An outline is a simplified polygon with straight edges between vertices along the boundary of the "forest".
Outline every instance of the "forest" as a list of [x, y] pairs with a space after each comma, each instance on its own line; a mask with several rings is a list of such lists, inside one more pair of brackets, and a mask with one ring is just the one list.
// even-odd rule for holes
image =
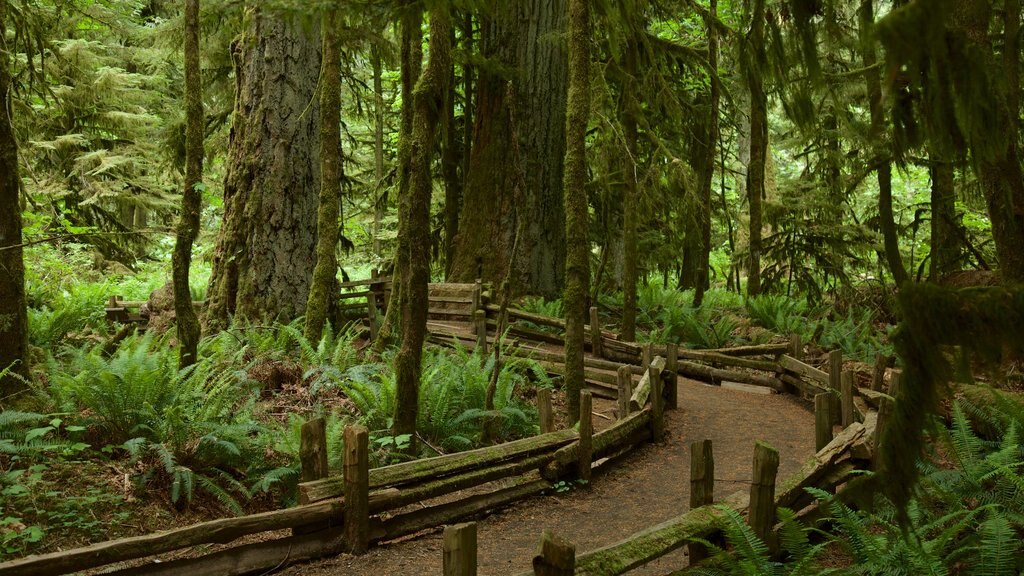
[[1013, 0], [0, 0], [0, 574], [65, 574], [116, 563], [114, 573], [289, 574], [477, 574], [478, 532], [480, 573], [619, 574], [646, 565], [648, 574], [1024, 574], [1024, 161], [1022, 157], [1021, 1]]

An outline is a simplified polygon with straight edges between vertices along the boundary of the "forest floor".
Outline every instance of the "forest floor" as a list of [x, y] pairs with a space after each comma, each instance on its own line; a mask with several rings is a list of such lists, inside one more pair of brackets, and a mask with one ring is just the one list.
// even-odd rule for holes
[[[596, 471], [590, 485], [526, 500], [478, 521], [478, 568], [482, 575], [506, 575], [529, 571], [542, 531], [547, 528], [575, 543], [579, 554], [614, 542], [680, 514], [689, 508], [689, 443], [711, 438], [715, 454], [716, 501], [733, 492], [749, 489], [754, 442], [766, 441], [780, 452], [780, 479], [793, 475], [814, 452], [814, 417], [799, 400], [783, 395], [763, 395], [715, 387], [680, 378], [678, 410], [667, 412], [665, 443], [644, 446], [610, 466]], [[435, 574], [442, 573], [442, 537], [439, 529], [376, 547], [363, 556], [342, 555], [322, 561], [294, 566], [280, 573], [294, 576], [338, 574], [376, 576]], [[685, 548], [639, 569], [635, 574], [665, 574], [686, 565]], [[595, 399], [594, 412], [611, 417], [612, 403]], [[595, 428], [605, 428], [611, 421], [599, 416], [594, 419]]]

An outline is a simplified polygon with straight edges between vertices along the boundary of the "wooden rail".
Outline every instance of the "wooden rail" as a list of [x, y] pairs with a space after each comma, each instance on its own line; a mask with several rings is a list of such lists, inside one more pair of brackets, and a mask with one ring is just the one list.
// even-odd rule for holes
[[[366, 468], [366, 432], [355, 429], [346, 430], [346, 467], [343, 476], [324, 477], [325, 437], [320, 423], [303, 430], [303, 482], [300, 486], [301, 507], [204, 523], [172, 531], [119, 540], [0, 564], [0, 575], [58, 574], [146, 558], [203, 544], [226, 544], [248, 535], [291, 528], [293, 534], [169, 562], [124, 568], [118, 574], [191, 572], [194, 576], [232, 574], [270, 569], [291, 562], [349, 551], [359, 553], [371, 544], [449, 523], [543, 492], [565, 478], [589, 477], [591, 466], [642, 443], [660, 439], [664, 429], [663, 410], [675, 408], [677, 374], [716, 383], [737, 382], [809, 396], [824, 394], [822, 426], [834, 427], [840, 419], [849, 427], [824, 447], [815, 462], [796, 482], [781, 486], [775, 498], [773, 476], [758, 484], [772, 489], [771, 496], [757, 495], [761, 531], [772, 502], [798, 503], [804, 486], [834, 487], [874, 452], [866, 440], [874, 437], [891, 399], [882, 393], [859, 389], [839, 376], [841, 356], [832, 356], [828, 373], [798, 360], [799, 342], [708, 350], [691, 350], [675, 346], [646, 347], [618, 340], [616, 335], [600, 329], [595, 309], [585, 335], [592, 354], [584, 360], [588, 389], [580, 401], [586, 406], [590, 393], [619, 400], [618, 422], [601, 432], [562, 430], [552, 431], [550, 394], [538, 394], [543, 434], [500, 445], [373, 469]], [[617, 574], [685, 545], [694, 537], [720, 529], [721, 510], [699, 505], [690, 512], [612, 546], [575, 557], [576, 574]], [[432, 341], [449, 343], [458, 338], [469, 349], [495, 343], [495, 306], [489, 304], [482, 283], [430, 286], [430, 317], [472, 326], [470, 334], [432, 330]], [[509, 308], [509, 333], [525, 340], [504, 342], [503, 353], [537, 360], [550, 374], [564, 373], [564, 358], [529, 341], [565, 345], [561, 334], [539, 331], [520, 322], [564, 330], [564, 321]], [[376, 279], [342, 284], [341, 309], [363, 313], [373, 331], [379, 307], [386, 303], [391, 281]], [[406, 512], [402, 507], [500, 481], [502, 487]], [[753, 494], [729, 496], [724, 502], [742, 510]], [[465, 530], [457, 538], [459, 549], [471, 550]], [[114, 298], [107, 305], [124, 310], [131, 303]], [[856, 443], [859, 461], [847, 457]], [[762, 468], [771, 472], [770, 457]], [[634, 388], [632, 375], [642, 375]]]
[[[322, 478], [326, 442], [322, 421], [309, 422], [303, 429], [301, 450], [303, 475], [307, 481], [300, 484], [300, 506], [290, 509], [203, 523], [176, 530], [102, 543], [78, 549], [25, 558], [0, 564], [0, 576], [36, 574], [62, 574], [85, 569], [140, 560], [181, 549], [208, 544], [228, 544], [248, 535], [291, 529], [291, 535], [219, 550], [196, 557], [124, 568], [114, 574], [172, 574], [187, 572], [195, 576], [241, 574], [346, 551], [359, 552], [372, 544], [452, 522], [541, 493], [566, 477], [588, 478], [593, 463], [659, 436], [665, 402], [659, 395], [651, 403], [599, 433], [592, 433], [589, 425], [581, 426], [582, 435], [573, 430], [560, 430], [494, 446], [368, 470], [366, 431], [357, 426], [346, 429], [346, 464], [343, 476]], [[502, 479], [504, 487], [405, 512], [402, 507], [486, 484]], [[659, 393], [664, 358], [657, 358], [643, 376], [658, 383], [651, 394]], [[550, 414], [550, 395], [538, 395], [549, 404], [539, 408]], [[581, 402], [587, 407], [590, 392], [583, 392]], [[380, 514], [392, 512], [385, 520]]]

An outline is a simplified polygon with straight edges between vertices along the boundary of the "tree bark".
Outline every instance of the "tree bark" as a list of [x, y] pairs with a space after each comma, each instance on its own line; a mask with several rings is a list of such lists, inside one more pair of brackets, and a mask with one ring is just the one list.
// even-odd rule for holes
[[385, 116], [382, 81], [382, 63], [379, 45], [375, 43], [371, 48], [371, 63], [373, 71], [374, 103], [374, 169], [373, 206], [374, 210], [373, 233], [373, 255], [376, 260], [381, 258], [380, 223], [384, 216], [384, 209], [386, 202], [380, 193], [383, 188], [384, 172], [384, 126]]
[[[430, 278], [430, 212], [432, 183], [431, 166], [437, 129], [444, 109], [451, 64], [450, 21], [446, 6], [430, 10], [430, 23], [429, 60], [413, 93], [414, 118], [410, 151], [409, 192], [407, 232], [408, 244], [399, 248], [405, 250], [408, 266], [401, 276], [400, 320], [400, 347], [394, 361], [397, 385], [394, 424], [394, 435], [410, 434], [414, 440], [418, 407], [418, 392], [428, 307], [428, 285]], [[414, 449], [415, 442], [410, 442], [410, 450]]]
[[[859, 26], [861, 49], [865, 71], [865, 79], [873, 132], [877, 135], [882, 131], [885, 120], [883, 107], [880, 72], [874, 68], [877, 62], [874, 37], [872, 30], [874, 23], [874, 13], [873, 0], [862, 0], [859, 15]], [[900, 286], [909, 279], [899, 248], [898, 235], [893, 212], [891, 165], [886, 159], [878, 165], [876, 173], [879, 190], [879, 205], [880, 227], [882, 232], [885, 258], [896, 285]], [[876, 145], [876, 153], [883, 156], [886, 152]]]
[[627, 43], [625, 58], [625, 69], [627, 76], [624, 83], [623, 93], [622, 120], [627, 156], [624, 160], [625, 169], [624, 180], [625, 184], [622, 203], [623, 217], [623, 265], [622, 269], [623, 313], [620, 336], [625, 341], [632, 342], [636, 340], [637, 289], [638, 273], [637, 206], [638, 199], [637, 182], [638, 159], [637, 154], [638, 131], [636, 114], [639, 104], [636, 93], [638, 45], [632, 40]]
[[[481, 46], [483, 56], [496, 64], [480, 70], [477, 89], [474, 136], [451, 278], [463, 282], [476, 280], [480, 266], [483, 279], [499, 284], [505, 277], [517, 228], [516, 217], [526, 220], [513, 269], [519, 277], [510, 283], [529, 293], [555, 298], [563, 286], [565, 243], [562, 198], [566, 84], [566, 57], [558, 37], [565, 28], [565, 0], [511, 0], [497, 4], [493, 14], [483, 18]], [[525, 181], [524, 206], [515, 206], [515, 189], [521, 178]], [[519, 162], [514, 161], [512, 130], [516, 130], [520, 154]], [[499, 70], [513, 70], [511, 78]], [[516, 126], [510, 125], [514, 113]]]
[[[22, 241], [22, 224], [20, 201], [20, 181], [18, 165], [18, 148], [13, 126], [11, 101], [12, 79], [9, 66], [12, 55], [8, 52], [6, 42], [0, 42], [0, 373], [10, 367], [10, 374], [0, 379], [0, 405], [5, 405], [13, 395], [25, 389], [25, 382], [13, 375], [28, 377], [27, 353], [28, 349], [28, 328]], [[8, 5], [6, 1], [0, 1], [0, 38], [5, 38]]]
[[[951, 20], [956, 34], [965, 47], [970, 75], [986, 75], [970, 79], [975, 84], [988, 82], [989, 101], [980, 102], [972, 100], [965, 103], [987, 122], [975, 120], [967, 128], [971, 147], [988, 210], [1002, 281], [1009, 283], [1024, 283], [1024, 200], [1024, 175], [1021, 168], [1019, 141], [1019, 106], [1020, 92], [1019, 67], [1019, 4], [1014, 11], [1015, 0], [1008, 3], [1004, 33], [1004, 57], [1002, 66], [996, 61], [994, 49], [988, 32], [992, 11], [989, 0], [964, 0], [954, 3]], [[1000, 73], [1006, 82], [992, 82], [991, 78]]]
[[[755, 296], [761, 293], [760, 262], [762, 246], [762, 199], [764, 195], [768, 132], [767, 117], [767, 99], [761, 74], [763, 68], [752, 61], [746, 65], [747, 82], [750, 94], [750, 156], [747, 174], [747, 191], [749, 211], [749, 252], [747, 290], [748, 296]], [[754, 5], [751, 31], [747, 42], [750, 53], [747, 58], [762, 60], [765, 40], [764, 36], [765, 20], [765, 0], [755, 0]]]
[[250, 6], [246, 9], [246, 30], [233, 47], [236, 76], [236, 98], [224, 194], [225, 218], [218, 239], [210, 285], [207, 324], [212, 329], [225, 327], [230, 316], [257, 322], [288, 321], [304, 313], [315, 261], [316, 221], [320, 175], [317, 129], [319, 122], [319, 106], [314, 97], [320, 66], [319, 25], [297, 22], [263, 8]]
[[202, 99], [202, 86], [199, 45], [199, 0], [186, 0], [184, 8], [185, 26], [184, 50], [185, 70], [185, 106], [186, 110], [185, 147], [186, 164], [184, 187], [182, 197], [182, 211], [176, 234], [176, 242], [172, 258], [173, 291], [179, 350], [179, 367], [184, 368], [193, 364], [197, 358], [197, 352], [201, 331], [199, 320], [192, 303], [189, 281], [192, 247], [199, 233], [201, 205], [201, 193], [200, 188], [203, 174], [205, 117]]
[[[446, 277], [450, 276], [454, 260], [455, 242], [459, 228], [459, 214], [461, 207], [462, 181], [459, 177], [459, 161], [461, 153], [457, 136], [455, 113], [456, 91], [454, 64], [448, 68], [448, 89], [447, 102], [445, 106], [445, 129], [443, 134], [442, 153], [442, 172], [445, 189], [445, 225], [444, 248], [446, 271]], [[452, 29], [449, 41], [454, 48], [456, 39]]]
[[569, 0], [568, 13], [568, 50], [569, 54], [564, 191], [566, 240], [564, 307], [566, 318], [565, 354], [566, 358], [565, 385], [570, 423], [579, 420], [579, 397], [584, 385], [584, 328], [587, 313], [586, 306], [589, 278], [589, 244], [587, 236], [588, 219], [586, 146], [585, 141], [590, 109], [590, 29], [588, 0]]
[[930, 267], [929, 280], [938, 282], [944, 275], [960, 270], [960, 235], [962, 234], [956, 214], [954, 180], [954, 169], [951, 163], [940, 160], [933, 153], [931, 172], [931, 228], [930, 251]]
[[321, 180], [317, 221], [316, 263], [307, 301], [304, 336], [310, 342], [319, 342], [327, 317], [331, 297], [337, 293], [337, 247], [342, 219], [340, 211], [340, 190], [343, 173], [340, 124], [341, 120], [341, 98], [340, 93], [341, 55], [338, 31], [340, 26], [339, 9], [336, 5], [326, 9], [321, 22], [322, 51], [323, 63], [320, 81], [320, 162]]
[[694, 306], [699, 307], [703, 300], [704, 294], [709, 285], [710, 276], [711, 227], [712, 188], [719, 126], [720, 89], [718, 77], [718, 44], [717, 29], [714, 24], [717, 19], [717, 0], [710, 0], [707, 23], [708, 49], [708, 64], [710, 71], [710, 109], [705, 138], [706, 152], [701, 170], [700, 189], [700, 210], [698, 219], [699, 233], [699, 250], [696, 265]]
[[[415, 85], [422, 65], [422, 8], [410, 0], [406, 0], [403, 4], [400, 22], [401, 48], [401, 62], [400, 79], [403, 107], [402, 105], [399, 132], [398, 163], [398, 234], [392, 276], [399, 279], [407, 273], [409, 241], [407, 226], [410, 194], [409, 189], [413, 123], [415, 111], [413, 105]], [[403, 283], [397, 280], [393, 286], [383, 321], [376, 340], [373, 345], [373, 352], [379, 353], [390, 343], [399, 321]]]

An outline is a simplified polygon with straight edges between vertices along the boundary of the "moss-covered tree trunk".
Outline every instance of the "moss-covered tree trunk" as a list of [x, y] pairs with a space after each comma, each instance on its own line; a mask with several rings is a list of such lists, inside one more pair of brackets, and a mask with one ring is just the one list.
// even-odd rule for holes
[[[456, 92], [455, 69], [453, 64], [448, 70], [448, 89], [447, 102], [445, 108], [445, 128], [443, 133], [442, 152], [442, 174], [444, 182], [445, 196], [445, 203], [444, 214], [445, 220], [444, 249], [446, 269], [446, 277], [450, 274], [454, 260], [455, 238], [458, 234], [459, 226], [459, 215], [461, 207], [462, 181], [459, 176], [459, 169], [461, 154], [458, 137], [455, 112]], [[454, 28], [450, 33], [450, 42], [454, 48], [455, 42]]]
[[[516, 214], [525, 219], [513, 271], [520, 277], [511, 284], [529, 293], [557, 298], [563, 285], [565, 253], [564, 218], [562, 194], [566, 85], [566, 55], [558, 36], [565, 30], [565, 0], [510, 0], [496, 4], [493, 12], [482, 17], [481, 49], [483, 56], [495, 62], [495, 66], [481, 67], [477, 85], [474, 136], [451, 278], [458, 281], [474, 281], [480, 264], [483, 279], [497, 283], [503, 281], [510, 259], [516, 231]], [[521, 176], [525, 180], [524, 205], [514, 209], [515, 189]], [[520, 166], [514, 160], [512, 129], [518, 141]]]
[[374, 212], [374, 226], [373, 230], [374, 238], [374, 257], [379, 258], [381, 254], [381, 221], [384, 217], [384, 207], [388, 204], [381, 200], [380, 192], [383, 188], [384, 174], [384, 65], [381, 59], [381, 48], [375, 43], [370, 49], [370, 63], [374, 70], [374, 190], [373, 194]]
[[323, 63], [320, 81], [320, 162], [321, 180], [317, 221], [316, 264], [314, 270], [307, 303], [304, 334], [307, 340], [315, 342], [320, 339], [328, 314], [330, 299], [337, 291], [337, 258], [336, 249], [340, 235], [339, 227], [342, 220], [340, 212], [340, 191], [343, 169], [340, 143], [341, 103], [340, 89], [341, 55], [338, 33], [341, 25], [337, 6], [328, 9], [321, 22], [322, 51]]
[[720, 89], [718, 77], [718, 38], [715, 23], [717, 19], [717, 0], [711, 0], [706, 25], [708, 41], [708, 66], [711, 73], [710, 77], [709, 112], [705, 137], [705, 154], [702, 160], [699, 195], [700, 209], [698, 216], [699, 242], [695, 273], [695, 281], [694, 306], [700, 306], [710, 279], [711, 225], [712, 189], [719, 127]]
[[989, 35], [992, 7], [988, 0], [963, 0], [953, 3], [951, 18], [954, 29], [953, 41], [962, 43], [966, 58], [963, 83], [966, 90], [983, 86], [987, 88], [984, 99], [977, 98], [974, 92], [962, 94], [962, 105], [969, 107], [961, 119], [968, 138], [988, 210], [1002, 281], [1012, 283], [1024, 282], [1024, 178], [1022, 173], [1019, 137], [1020, 90], [1019, 69], [1019, 41], [1020, 9], [1015, 0], [1008, 3], [1009, 11], [1004, 13], [1003, 62], [996, 59], [992, 40]]
[[201, 192], [197, 187], [202, 183], [203, 169], [205, 119], [203, 106], [199, 46], [199, 0], [186, 0], [184, 8], [185, 25], [184, 54], [186, 124], [185, 129], [185, 147], [186, 163], [181, 215], [177, 230], [175, 247], [172, 258], [173, 291], [179, 350], [179, 366], [183, 368], [195, 363], [201, 330], [199, 320], [192, 303], [189, 280], [192, 246], [199, 232], [201, 204]]
[[566, 246], [564, 305], [566, 320], [565, 348], [566, 366], [564, 378], [569, 420], [575, 422], [581, 418], [579, 402], [580, 391], [584, 388], [584, 330], [589, 278], [588, 206], [586, 186], [588, 180], [585, 143], [590, 107], [590, 27], [589, 0], [568, 0], [568, 97], [566, 121], [566, 142], [564, 187]]
[[398, 328], [402, 286], [400, 279], [408, 270], [408, 214], [410, 194], [409, 190], [413, 123], [415, 111], [411, 104], [414, 99], [413, 92], [422, 64], [422, 7], [410, 0], [403, 3], [400, 19], [400, 81], [403, 106], [401, 110], [398, 152], [398, 223], [397, 246], [393, 261], [393, 285], [382, 326], [373, 345], [374, 352], [379, 353], [391, 342]]
[[637, 171], [638, 167], [638, 124], [636, 115], [640, 104], [637, 96], [638, 54], [637, 42], [631, 40], [627, 45], [624, 60], [626, 75], [624, 82], [622, 100], [622, 119], [626, 150], [626, 156], [623, 160], [625, 170], [622, 206], [623, 216], [622, 251], [623, 256], [622, 270], [623, 312], [620, 335], [623, 340], [633, 342], [636, 338], [637, 293], [638, 269], [638, 237], [637, 233], [638, 195]]
[[211, 329], [223, 328], [231, 315], [256, 322], [288, 321], [304, 313], [316, 258], [316, 225], [320, 176], [318, 144], [319, 107], [314, 94], [320, 70], [319, 25], [299, 21], [257, 5], [247, 6], [244, 32], [234, 45], [236, 93], [224, 194], [224, 217], [214, 257], [206, 322]]
[[430, 216], [432, 181], [431, 168], [437, 131], [444, 109], [451, 64], [450, 19], [446, 5], [430, 9], [429, 60], [414, 90], [412, 104], [415, 108], [410, 146], [409, 194], [406, 229], [408, 243], [398, 248], [406, 252], [408, 267], [400, 277], [400, 347], [394, 361], [396, 377], [396, 404], [394, 418], [394, 435], [410, 434], [415, 438], [422, 351], [425, 337], [428, 306], [428, 285], [430, 278]]
[[[865, 71], [865, 79], [873, 132], [876, 136], [875, 141], [879, 141], [878, 135], [883, 132], [885, 120], [883, 105], [881, 83], [881, 74], [876, 67], [877, 61], [873, 28], [875, 22], [873, 0], [862, 0], [859, 12], [859, 27], [861, 50]], [[886, 262], [897, 286], [901, 285], [909, 279], [900, 251], [893, 209], [891, 165], [887, 158], [878, 163], [876, 173], [879, 190], [879, 214]], [[889, 152], [883, 147], [875, 145], [876, 155], [885, 158]]]
[[762, 246], [762, 203], [765, 187], [765, 171], [768, 141], [767, 101], [763, 78], [765, 41], [765, 0], [754, 0], [751, 29], [747, 42], [746, 78], [750, 96], [750, 154], [746, 182], [747, 195], [749, 210], [749, 249], [747, 291], [748, 296], [755, 296], [761, 293], [760, 262]]
[[932, 281], [939, 281], [944, 275], [960, 270], [961, 254], [961, 230], [956, 216], [954, 167], [951, 163], [939, 160], [933, 154], [931, 172], [931, 201], [930, 273], [928, 278]]
[[[22, 242], [22, 224], [19, 198], [20, 190], [17, 143], [14, 132], [11, 101], [12, 79], [9, 66], [12, 55], [8, 52], [6, 40], [0, 42], [0, 371], [12, 366], [12, 373], [27, 377], [28, 326]], [[12, 394], [24, 389], [24, 381], [9, 375], [0, 380], [0, 406], [5, 405]], [[0, 1], [0, 39], [7, 39], [8, 6], [6, 1]]]

